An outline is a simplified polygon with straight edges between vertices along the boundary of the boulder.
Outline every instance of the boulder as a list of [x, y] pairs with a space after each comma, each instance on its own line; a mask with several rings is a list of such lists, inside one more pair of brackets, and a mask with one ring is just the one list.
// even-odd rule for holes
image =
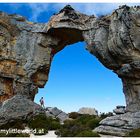
[[126, 113], [126, 111], [125, 106], [117, 106], [115, 107], [117, 108], [112, 111], [116, 114], [122, 114]]
[[55, 118], [55, 116], [48, 111], [46, 111], [46, 116], [49, 117]]
[[45, 114], [45, 112], [41, 106], [33, 102], [25, 97], [21, 95], [16, 95], [12, 97], [13, 98], [7, 100], [3, 102], [1, 107], [0, 110], [0, 126], [1, 126], [8, 123], [9, 122], [19, 120], [28, 120], [33, 117], [40, 114]]
[[46, 115], [54, 118], [58, 118], [60, 121], [61, 122], [63, 123], [65, 120], [69, 119], [68, 114], [67, 114], [61, 110], [56, 107], [47, 107], [46, 110]]
[[52, 115], [57, 116], [62, 112], [62, 111], [57, 108], [58, 107], [50, 108], [51, 107], [45, 109], [48, 110]]
[[56, 117], [59, 118], [62, 123], [64, 122], [64, 121], [69, 119], [68, 114], [64, 113], [66, 112], [62, 112]]
[[98, 113], [98, 112], [95, 108], [83, 107], [81, 108], [80, 108], [78, 112], [79, 114], [83, 114], [96, 115], [97, 117]]
[[110, 135], [121, 136], [126, 136], [128, 132], [132, 131], [134, 129], [140, 128], [140, 110], [139, 112], [131, 113], [133, 112], [128, 112], [124, 114], [117, 115], [109, 117], [108, 117], [104, 119], [100, 122], [100, 126], [94, 129], [94, 131], [98, 132], [98, 133]]
[[126, 135], [126, 133], [130, 132], [130, 130], [123, 129], [115, 127], [109, 126], [104, 126], [102, 125], [93, 130], [93, 132], [97, 132], [101, 134], [109, 135], [122, 137]]

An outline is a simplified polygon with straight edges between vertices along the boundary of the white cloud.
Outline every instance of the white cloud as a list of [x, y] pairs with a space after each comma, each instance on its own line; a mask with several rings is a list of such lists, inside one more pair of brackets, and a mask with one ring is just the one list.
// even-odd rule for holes
[[[94, 13], [95, 17], [97, 15], [105, 15], [110, 13], [115, 9], [117, 9], [120, 5], [124, 5], [127, 4], [125, 5], [132, 6], [137, 5], [139, 4], [127, 3], [74, 3], [70, 4], [74, 9], [80, 12], [84, 13], [88, 15], [93, 15]], [[59, 4], [61, 3], [57, 4], [54, 6], [58, 9], [64, 8], [63, 7], [67, 4]]]
[[[124, 5], [124, 3], [70, 3], [71, 6], [76, 10], [83, 13], [88, 15], [92, 15], [94, 14], [95, 16], [100, 15], [105, 15], [111, 13], [112, 13], [113, 10], [119, 7], [119, 5]], [[29, 3], [28, 5], [32, 12], [32, 16], [28, 19], [35, 22], [39, 21], [38, 20], [38, 16], [39, 17], [41, 13], [48, 11], [49, 13], [49, 10], [53, 10], [55, 13], [59, 12], [62, 8], [68, 4], [69, 3], [51, 3], [53, 4], [49, 3]], [[130, 6], [136, 5], [138, 4], [128, 3], [126, 4]], [[19, 5], [18, 5], [19, 7], [18, 8], [21, 6]]]
[[30, 19], [29, 20], [33, 21], [37, 21], [38, 18], [41, 13], [47, 11], [49, 7], [49, 4], [37, 4], [31, 3], [33, 4], [29, 4], [29, 8], [30, 7], [32, 11], [32, 15]]

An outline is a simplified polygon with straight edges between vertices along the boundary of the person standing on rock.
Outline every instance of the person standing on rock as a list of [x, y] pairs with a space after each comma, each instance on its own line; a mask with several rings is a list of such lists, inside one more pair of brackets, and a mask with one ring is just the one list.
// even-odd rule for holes
[[40, 102], [41, 106], [45, 109], [44, 102], [43, 96], [42, 98], [41, 96]]

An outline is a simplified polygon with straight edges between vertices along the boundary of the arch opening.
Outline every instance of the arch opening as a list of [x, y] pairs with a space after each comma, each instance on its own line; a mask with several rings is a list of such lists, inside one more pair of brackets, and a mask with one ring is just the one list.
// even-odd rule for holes
[[[56, 55], [53, 59], [49, 75], [49, 80], [48, 82], [43, 89], [39, 89], [39, 91], [35, 98], [35, 102], [39, 103], [39, 97], [40, 99], [43, 95], [44, 96], [45, 102], [47, 107], [51, 106], [52, 107], [56, 107], [60, 108], [66, 112], [78, 111], [79, 108], [84, 107], [90, 107], [95, 108], [100, 112], [112, 112], [116, 105], [124, 105], [125, 103], [124, 98], [124, 94], [122, 94], [122, 87], [121, 82], [117, 75], [113, 73], [102, 65], [96, 58], [89, 54], [90, 53], [85, 50], [85, 43], [81, 42], [66, 46], [65, 48], [58, 53]], [[120, 100], [115, 100], [116, 98]]]

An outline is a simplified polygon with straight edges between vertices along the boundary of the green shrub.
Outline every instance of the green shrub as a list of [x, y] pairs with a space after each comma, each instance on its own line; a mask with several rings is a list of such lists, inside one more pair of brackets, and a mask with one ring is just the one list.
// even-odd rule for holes
[[[42, 135], [47, 133], [48, 131], [48, 126], [49, 122], [48, 118], [44, 115], [38, 115], [28, 121], [28, 124], [29, 128], [34, 129], [38, 130], [36, 131], [38, 132], [34, 135], [41, 135], [42, 134]], [[44, 133], [39, 133], [39, 130], [42, 130], [43, 128], [44, 132]]]
[[76, 137], [76, 135], [80, 133], [80, 132], [85, 130], [89, 130], [89, 128], [87, 126], [80, 123], [74, 120], [69, 120], [65, 121], [63, 126], [56, 132], [57, 135], [63, 137]]
[[[8, 123], [1, 126], [0, 127], [1, 130], [10, 130], [14, 129], [19, 130], [24, 130], [25, 128], [25, 124], [26, 126], [27, 121], [19, 120], [14, 120], [10, 122], [8, 122]], [[8, 133], [6, 136], [6, 132], [4, 133], [5, 132], [1, 133], [0, 132], [0, 137], [30, 137], [30, 134], [24, 133]]]
[[95, 118], [90, 120], [89, 120], [86, 125], [91, 129], [93, 129], [99, 126], [99, 122], [102, 120], [99, 118]]
[[76, 119], [81, 115], [82, 114], [80, 114], [76, 112], [73, 112], [69, 113], [69, 118]]
[[130, 131], [127, 135], [127, 137], [140, 137], [140, 128], [138, 129], [136, 129], [131, 132]]
[[28, 125], [29, 127], [34, 129], [37, 128], [47, 128], [46, 122], [47, 124], [48, 122], [48, 120], [45, 115], [39, 115], [37, 116], [36, 116], [28, 121]]
[[100, 115], [101, 119], [105, 119], [107, 117], [113, 116], [113, 113], [111, 112], [107, 112], [109, 113], [103, 113]]
[[[14, 128], [17, 129], [24, 130], [25, 128], [25, 126], [27, 126], [31, 129], [35, 130], [36, 131], [35, 135], [44, 135], [49, 132], [47, 131], [49, 130], [55, 130], [60, 129], [61, 125], [59, 121], [59, 119], [54, 119], [51, 117], [47, 117], [43, 114], [39, 115], [38, 115], [34, 117], [27, 121], [17, 120], [13, 120], [12, 122], [8, 122], [8, 123], [0, 127], [0, 129], [4, 129], [8, 130], [9, 128], [14, 129]], [[23, 133], [19, 134], [18, 133], [16, 134], [10, 134], [6, 135], [5, 133], [0, 133], [0, 137], [27, 137], [30, 135], [26, 133], [22, 134]]]
[[[38, 115], [35, 117], [30, 120], [29, 120], [28, 124], [29, 128], [36, 129], [37, 131], [38, 132], [34, 135], [43, 135], [49, 132], [47, 131], [49, 130], [55, 130], [60, 128], [61, 127], [60, 123], [58, 119], [54, 119], [51, 117], [47, 117], [44, 115]], [[39, 132], [42, 128], [43, 129], [43, 133], [39, 133]]]
[[98, 133], [94, 132], [93, 132], [90, 130], [86, 130], [84, 131], [83, 131], [76, 135], [76, 137], [100, 137]]
[[67, 120], [67, 124], [64, 124], [62, 128], [57, 131], [56, 132], [57, 135], [61, 137], [83, 137], [81, 136], [90, 137], [95, 137], [100, 136], [95, 133], [96, 132], [92, 132], [92, 130], [88, 127], [87, 126], [76, 122], [77, 121], [71, 121], [73, 122], [69, 121], [69, 123]]
[[60, 129], [61, 125], [60, 122], [54, 121], [52, 121], [50, 126], [49, 130], [55, 130]]
[[97, 117], [93, 115], [83, 114], [83, 115], [78, 118], [77, 117], [77, 122], [82, 123], [80, 124], [85, 124], [89, 121], [96, 118]]
[[64, 123], [58, 131], [56, 131], [56, 134], [61, 137], [76, 137], [80, 136], [91, 137], [98, 136], [96, 137], [100, 136], [96, 133], [91, 131], [96, 127], [99, 126], [99, 122], [101, 121], [101, 118], [97, 117], [99, 116], [84, 114], [80, 114], [80, 115], [74, 112], [73, 112], [71, 113], [70, 114], [71, 118], [73, 118], [73, 120], [68, 120], [64, 121]]
[[22, 129], [22, 130], [26, 127], [24, 125], [25, 121], [19, 120], [13, 120], [12, 122], [8, 122], [8, 123], [1, 126], [0, 125], [0, 129], [6, 129], [13, 128]]
[[67, 128], [68, 129], [75, 125], [75, 120], [65, 120], [63, 126], [63, 128]]

